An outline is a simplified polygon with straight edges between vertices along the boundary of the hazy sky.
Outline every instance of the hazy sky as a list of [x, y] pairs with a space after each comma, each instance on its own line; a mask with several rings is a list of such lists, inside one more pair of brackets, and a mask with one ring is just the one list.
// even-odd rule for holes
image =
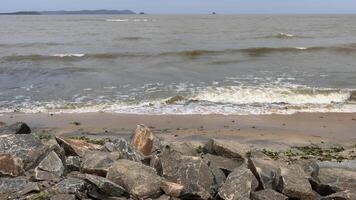
[[98, 9], [130, 9], [137, 12], [143, 11], [149, 13], [209, 13], [213, 11], [220, 13], [356, 13], [356, 0], [0, 0], [0, 12], [6, 12], [24, 10], [63, 10]]

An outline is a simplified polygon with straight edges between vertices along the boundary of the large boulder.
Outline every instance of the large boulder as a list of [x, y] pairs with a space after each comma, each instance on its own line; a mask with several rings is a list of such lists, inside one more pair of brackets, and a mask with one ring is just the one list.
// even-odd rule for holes
[[30, 182], [26, 179], [22, 177], [18, 177], [16, 178], [0, 178], [0, 199], [20, 199], [20, 197], [32, 192], [37, 192], [40, 190], [37, 184], [38, 183]]
[[158, 176], [156, 172], [153, 168], [146, 166], [141, 163], [136, 162], [122, 159], [115, 162], [109, 169], [107, 176], [108, 179], [117, 184], [124, 187], [130, 194], [137, 198], [159, 197], [161, 193], [161, 189], [160, 189], [162, 178]]
[[306, 174], [301, 166], [297, 165], [292, 165], [290, 166], [281, 166], [281, 174], [280, 179], [278, 183], [278, 190], [285, 195], [291, 198], [301, 199], [306, 200], [314, 200], [316, 197], [314, 192], [309, 182], [309, 178], [310, 176]]
[[155, 151], [159, 149], [159, 141], [157, 137], [155, 137], [151, 130], [147, 127], [143, 125], [138, 125], [136, 130], [133, 136], [132, 141], [133, 146], [145, 156], [149, 156], [150, 155]]
[[229, 175], [226, 180], [224, 184], [220, 189], [218, 193], [219, 197], [224, 200], [232, 200], [249, 199], [252, 191], [253, 192], [257, 188], [258, 182], [252, 172], [248, 169], [243, 166], [237, 168], [231, 173]]
[[115, 152], [109, 153], [111, 152], [94, 151], [90, 151], [85, 154], [82, 158], [81, 166], [80, 170], [85, 173], [92, 174], [105, 177], [107, 173], [109, 168], [113, 165], [114, 162], [121, 158], [121, 154], [119, 152]]
[[318, 193], [319, 193], [323, 195], [327, 195], [331, 194], [335, 192], [341, 192], [347, 190], [356, 191], [356, 171], [352, 171], [344, 169], [338, 168], [320, 168], [319, 175], [319, 181], [317, 188]]
[[31, 130], [29, 126], [25, 123], [21, 122], [18, 122], [6, 127], [0, 128], [0, 134], [30, 134], [31, 132]]
[[81, 199], [87, 197], [88, 185], [85, 181], [78, 178], [68, 177], [55, 185], [51, 188], [51, 192], [58, 194], [72, 194], [76, 196], [77, 198]]
[[44, 146], [39, 139], [30, 134], [9, 134], [7, 135], [0, 135], [0, 153], [5, 154], [10, 154], [14, 158], [20, 158], [23, 164], [23, 168], [26, 170], [36, 166], [43, 157], [48, 150], [48, 147]]
[[104, 144], [103, 148], [105, 148], [103, 150], [110, 152], [118, 152], [121, 154], [121, 158], [134, 161], [141, 161], [143, 158], [144, 157], [141, 152], [137, 151], [134, 147], [123, 138], [117, 138], [112, 141], [113, 142], [108, 142]]
[[182, 198], [199, 199], [210, 199], [214, 191], [211, 190], [215, 184], [214, 176], [206, 163], [203, 159], [199, 157], [189, 156], [185, 156], [178, 153], [172, 152], [168, 150], [164, 150], [162, 157], [161, 155], [162, 174], [167, 180], [183, 185], [184, 189], [181, 194]]
[[235, 141], [220, 140], [216, 139], [210, 139], [205, 145], [203, 149], [204, 153], [209, 153], [211, 154], [220, 156], [234, 160], [237, 162], [242, 163], [240, 162], [245, 162], [245, 158], [246, 154], [251, 149], [248, 145], [241, 144]]
[[268, 190], [262, 190], [254, 192], [251, 193], [251, 200], [287, 200], [288, 198], [288, 197], [271, 189], [266, 189]]
[[348, 190], [344, 191], [332, 194], [326, 197], [321, 198], [321, 200], [355, 200], [356, 198], [356, 192], [355, 190], [351, 191], [352, 190]]
[[204, 160], [210, 164], [207, 165], [212, 166], [213, 166], [224, 171], [224, 172], [228, 174], [232, 172], [235, 168], [237, 168], [243, 164], [244, 163], [238, 162], [237, 162], [234, 160], [227, 158], [210, 154], [206, 154], [202, 156], [203, 160]]
[[78, 156], [68, 156], [65, 161], [66, 165], [67, 172], [68, 171], [78, 171], [80, 170], [81, 162], [81, 158]]
[[64, 138], [56, 136], [55, 138], [58, 143], [65, 151], [66, 156], [78, 156], [83, 157], [86, 152], [96, 150], [100, 150], [101, 147], [102, 146], [89, 143], [83, 140], [79, 140], [75, 139]]
[[123, 196], [127, 194], [127, 192], [122, 186], [118, 185], [115, 183], [106, 178], [99, 176], [88, 174], [77, 174], [76, 177], [82, 179], [86, 181], [90, 184], [94, 185], [98, 190], [99, 196], [104, 197], [119, 197]]
[[15, 177], [21, 175], [23, 172], [24, 174], [22, 159], [15, 157], [9, 154], [4, 154], [0, 153], [0, 177], [3, 176], [10, 176]]
[[35, 179], [37, 180], [54, 181], [58, 181], [63, 175], [65, 168], [62, 162], [62, 161], [57, 154], [53, 151], [51, 151], [39, 164], [35, 169]]
[[197, 151], [197, 149], [191, 142], [187, 141], [173, 141], [171, 142], [162, 142], [161, 147], [162, 145], [162, 151], [167, 150], [171, 151], [173, 153], [178, 153], [182, 155], [189, 156], [199, 156], [199, 154]]
[[263, 154], [258, 154], [258, 156], [251, 156], [248, 160], [248, 167], [256, 177], [258, 179], [259, 183], [259, 188], [257, 189], [276, 189], [278, 185], [278, 182], [280, 178], [281, 170], [280, 172], [280, 167], [283, 163], [274, 160]]
[[251, 196], [251, 200], [287, 200], [288, 198], [288, 197], [271, 189], [266, 189], [268, 190], [261, 190], [256, 192], [252, 192]]

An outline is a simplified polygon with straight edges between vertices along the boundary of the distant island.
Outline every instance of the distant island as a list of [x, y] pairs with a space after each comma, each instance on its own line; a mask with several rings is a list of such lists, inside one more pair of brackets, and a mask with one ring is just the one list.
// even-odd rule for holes
[[58, 11], [23, 11], [7, 13], [0, 13], [0, 15], [113, 15], [132, 14], [136, 14], [136, 13], [130, 10], [88, 10], [72, 11], [68, 11], [60, 10]]

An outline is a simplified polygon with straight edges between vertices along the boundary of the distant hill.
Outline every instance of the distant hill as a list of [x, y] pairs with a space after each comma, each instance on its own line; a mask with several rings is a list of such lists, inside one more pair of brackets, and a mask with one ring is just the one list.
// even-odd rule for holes
[[40, 11], [42, 12], [34, 11], [24, 11], [9, 13], [0, 13], [0, 15], [110, 15], [129, 14], [136, 14], [136, 13], [130, 10], [90, 10], [70, 11], [60, 10], [58, 11]]

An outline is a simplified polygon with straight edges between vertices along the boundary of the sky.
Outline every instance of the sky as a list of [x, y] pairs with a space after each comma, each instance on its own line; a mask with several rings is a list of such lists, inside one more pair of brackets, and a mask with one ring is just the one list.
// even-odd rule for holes
[[33, 10], [37, 11], [52, 10], [70, 10], [93, 9], [129, 9], [138, 12], [144, 11], [143, 12], [155, 14], [198, 14], [215, 12], [223, 14], [235, 14], [258, 13], [276, 14], [315, 13], [356, 13], [356, 0], [0, 0], [0, 12], [27, 11]]

